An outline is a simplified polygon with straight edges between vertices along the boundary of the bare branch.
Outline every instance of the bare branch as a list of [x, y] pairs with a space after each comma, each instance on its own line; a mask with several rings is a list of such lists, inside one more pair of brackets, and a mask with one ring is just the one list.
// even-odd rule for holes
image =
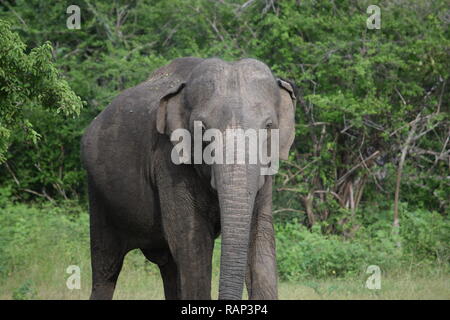
[[20, 181], [19, 181], [14, 173], [7, 162], [5, 160], [4, 164], [7, 170], [11, 175], [17, 186], [20, 186]]
[[399, 225], [398, 210], [399, 196], [400, 192], [401, 178], [404, 164], [410, 143], [412, 142], [414, 135], [416, 131], [418, 121], [422, 114], [418, 113], [415, 120], [411, 126], [411, 128], [407, 138], [404, 144], [402, 149], [401, 156], [397, 172], [396, 185], [395, 191], [394, 206], [394, 218], [393, 225], [395, 229], [395, 232], [398, 232]]
[[283, 212], [289, 212], [304, 213], [304, 211], [303, 210], [299, 210], [290, 208], [281, 208], [272, 212], [274, 213], [272, 214], [275, 214]]
[[337, 181], [336, 186], [336, 187], [343, 183], [347, 177], [364, 164], [376, 157], [380, 154], [380, 151], [378, 150], [362, 161], [348, 171]]

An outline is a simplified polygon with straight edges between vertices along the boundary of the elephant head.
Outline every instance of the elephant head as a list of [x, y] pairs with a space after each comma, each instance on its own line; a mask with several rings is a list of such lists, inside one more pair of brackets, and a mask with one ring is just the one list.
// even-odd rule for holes
[[[245, 59], [232, 63], [225, 62], [219, 59], [206, 59], [196, 64], [187, 77], [169, 90], [161, 99], [157, 115], [156, 127], [160, 134], [171, 135], [174, 130], [182, 128], [194, 132], [194, 121], [201, 121], [205, 129], [214, 128], [223, 132], [229, 128], [279, 130], [279, 159], [286, 159], [291, 145], [294, 139], [294, 129], [295, 97], [292, 86], [287, 82], [273, 76], [269, 68], [259, 60]], [[246, 271], [250, 229], [255, 199], [258, 191], [264, 183], [265, 177], [260, 174], [261, 163], [251, 164], [246, 162], [245, 164], [222, 164], [202, 165], [200, 170], [211, 181], [211, 185], [217, 192], [220, 206], [222, 241], [219, 293], [219, 299], [241, 299]]]

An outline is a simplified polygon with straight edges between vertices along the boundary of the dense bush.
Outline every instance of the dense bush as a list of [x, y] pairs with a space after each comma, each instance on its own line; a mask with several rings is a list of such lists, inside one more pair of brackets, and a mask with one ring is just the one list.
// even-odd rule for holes
[[436, 212], [428, 212], [420, 210], [409, 212], [407, 211], [403, 214], [402, 225], [400, 232], [403, 247], [406, 253], [410, 255], [412, 260], [419, 261], [427, 261], [433, 263], [437, 261], [446, 263], [450, 263], [450, 223], [448, 218], [445, 218]]
[[277, 226], [277, 240], [278, 270], [281, 278], [287, 280], [295, 280], [311, 278], [337, 277], [341, 276], [358, 275], [365, 271], [368, 265], [377, 265], [384, 269], [391, 268], [395, 268], [399, 266], [399, 254], [395, 247], [394, 241], [388, 237], [383, 238], [375, 237], [370, 241], [359, 239], [353, 239], [349, 241], [335, 235], [323, 235], [318, 225], [314, 226], [312, 232], [302, 225], [295, 222]]
[[380, 215], [378, 222], [361, 227], [352, 239], [348, 239], [335, 235], [324, 235], [319, 225], [313, 226], [311, 231], [296, 221], [277, 225], [277, 249], [279, 274], [282, 279], [289, 280], [296, 280], [314, 278], [353, 276], [365, 273], [368, 265], [378, 265], [383, 272], [397, 271], [401, 269], [410, 269], [419, 266], [423, 267], [444, 266], [448, 271], [450, 260], [450, 221], [437, 213], [420, 211], [409, 212], [405, 211], [402, 217], [403, 224], [399, 236], [393, 232], [392, 224]]

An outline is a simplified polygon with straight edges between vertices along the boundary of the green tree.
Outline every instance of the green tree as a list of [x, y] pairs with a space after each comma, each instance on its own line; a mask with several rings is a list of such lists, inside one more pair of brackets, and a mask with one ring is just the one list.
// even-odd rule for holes
[[[326, 230], [346, 233], [353, 229], [362, 207], [378, 206], [388, 211], [396, 199], [417, 208], [425, 208], [445, 213], [450, 209], [448, 172], [449, 168], [449, 51], [450, 43], [446, 0], [414, 1], [385, 0], [378, 3], [381, 10], [381, 29], [369, 30], [366, 26], [368, 1], [259, 0], [253, 1], [233, 0], [213, 1], [207, 0], [101, 1], [81, 0], [72, 1], [81, 8], [81, 30], [68, 30], [65, 25], [67, 3], [63, 1], [54, 3], [36, 0], [1, 1], [0, 17], [9, 21], [28, 46], [37, 47], [49, 40], [53, 46], [54, 63], [64, 74], [72, 89], [88, 103], [78, 119], [64, 119], [34, 108], [27, 111], [36, 130], [46, 137], [46, 143], [36, 147], [22, 143], [27, 136], [17, 134], [9, 151], [9, 163], [21, 187], [54, 197], [85, 194], [83, 182], [84, 175], [78, 155], [80, 137], [87, 124], [121, 91], [146, 79], [152, 70], [179, 56], [221, 57], [227, 60], [254, 57], [266, 62], [276, 74], [295, 81], [300, 90], [298, 95], [296, 141], [289, 160], [285, 162], [276, 178], [275, 211], [279, 220], [294, 216], [310, 224], [322, 221], [330, 225]], [[15, 194], [23, 197], [10, 173], [3, 166], [0, 183], [11, 186]]]
[[30, 141], [36, 143], [40, 136], [34, 129], [26, 110], [33, 108], [41, 108], [65, 115], [78, 115], [82, 107], [81, 99], [71, 90], [67, 82], [63, 80], [57, 69], [52, 62], [52, 47], [48, 42], [26, 53], [26, 46], [21, 40], [18, 34], [11, 31], [10, 26], [7, 22], [0, 20], [0, 137], [0, 163], [6, 160], [6, 152], [12, 136], [20, 131], [24, 133], [23, 137], [24, 141]]

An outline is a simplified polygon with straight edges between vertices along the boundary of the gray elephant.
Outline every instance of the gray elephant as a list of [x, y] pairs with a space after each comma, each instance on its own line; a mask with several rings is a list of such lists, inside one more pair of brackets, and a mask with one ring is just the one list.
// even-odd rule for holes
[[216, 128], [223, 131], [227, 128], [279, 129], [280, 159], [286, 159], [294, 137], [295, 95], [291, 83], [276, 78], [265, 64], [255, 59], [243, 59], [236, 62], [225, 62], [217, 58], [205, 59], [188, 57], [177, 59], [155, 71], [148, 80], [123, 92], [91, 122], [82, 139], [82, 159], [88, 174], [90, 217], [92, 278], [91, 299], [111, 299], [126, 252], [139, 248], [147, 259], [159, 266], [166, 299], [210, 299], [212, 262], [214, 239], [222, 234], [219, 292], [219, 299], [241, 299], [245, 281], [250, 299], [277, 299], [277, 283], [274, 230], [272, 219], [272, 176], [260, 174], [261, 164], [175, 164], [170, 157], [175, 143], [169, 139], [174, 130], [183, 128], [192, 132], [194, 121], [201, 121], [206, 128]]

